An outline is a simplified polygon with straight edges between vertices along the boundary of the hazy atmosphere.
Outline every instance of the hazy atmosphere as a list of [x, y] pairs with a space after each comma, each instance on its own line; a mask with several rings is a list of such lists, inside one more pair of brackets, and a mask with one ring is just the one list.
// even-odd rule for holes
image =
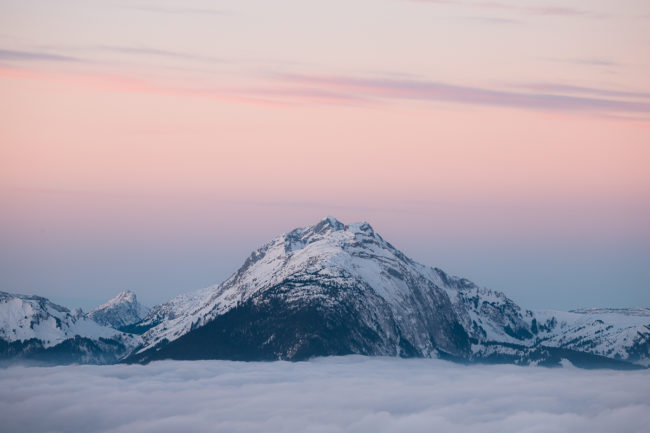
[[133, 290], [149, 306], [183, 292], [218, 283], [237, 269], [251, 251], [275, 236], [332, 214], [346, 223], [368, 221], [386, 239], [417, 260], [506, 293], [526, 307], [567, 309], [588, 306], [648, 306], [650, 302], [650, 61], [650, 5], [642, 0], [605, 1], [519, 2], [370, 0], [325, 2], [288, 0], [278, 1], [0, 1], [0, 201], [0, 290], [47, 296], [69, 306], [91, 307], [125, 289]]

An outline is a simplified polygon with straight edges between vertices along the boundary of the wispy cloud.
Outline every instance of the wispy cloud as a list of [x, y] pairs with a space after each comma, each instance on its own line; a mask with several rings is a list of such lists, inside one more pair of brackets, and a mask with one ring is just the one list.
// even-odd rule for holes
[[23, 51], [0, 49], [0, 60], [11, 61], [44, 61], [67, 62], [72, 62], [83, 61], [81, 59], [74, 57], [35, 51]]
[[602, 89], [597, 88], [553, 83], [531, 83], [517, 86], [519, 88], [540, 92], [554, 93], [571, 94], [594, 95], [603, 97], [614, 98], [650, 99], [650, 92], [636, 92]]
[[410, 1], [422, 3], [442, 4], [447, 5], [460, 5], [464, 4], [464, 2], [459, 0], [410, 0]]
[[367, 95], [354, 94], [337, 89], [333, 89], [313, 87], [298, 87], [288, 85], [284, 86], [255, 87], [249, 88], [239, 88], [236, 93], [255, 95], [259, 97], [270, 97], [278, 99], [295, 99], [319, 103], [330, 103], [352, 105], [369, 104], [377, 101], [377, 99]]
[[613, 60], [605, 58], [597, 57], [590, 57], [568, 58], [559, 58], [547, 57], [541, 59], [558, 63], [574, 64], [592, 66], [610, 67], [614, 67], [621, 66], [621, 64]]
[[[130, 92], [169, 94], [218, 99], [227, 101], [259, 105], [280, 106], [304, 104], [378, 105], [397, 100], [414, 100], [483, 106], [506, 107], [543, 111], [569, 111], [624, 116], [629, 114], [646, 115], [650, 113], [650, 93], [595, 88], [559, 83], [520, 83], [498, 88], [468, 86], [436, 81], [430, 81], [409, 77], [380, 77], [279, 73], [268, 73], [264, 75], [265, 80], [253, 86], [201, 88], [186, 86], [180, 87], [150, 80], [122, 75], [106, 75], [90, 73], [64, 74], [46, 73], [26, 68], [0, 68], [0, 75], [17, 78], [52, 81], [62, 81], [81, 86], [90, 86]], [[177, 56], [182, 53], [152, 51], [141, 49], [148, 53]]]
[[597, 93], [592, 89], [560, 85], [536, 88], [530, 85], [527, 92], [518, 92], [457, 85], [441, 82], [417, 80], [369, 78], [338, 76], [282, 74], [276, 77], [284, 82], [308, 89], [316, 89], [334, 94], [339, 93], [348, 97], [352, 96], [369, 99], [413, 99], [477, 105], [499, 106], [538, 110], [650, 113], [650, 102], [625, 100], [621, 97], [639, 97], [635, 93], [600, 90], [601, 96], [617, 96], [619, 99], [608, 99], [596, 97], [580, 96], [561, 93]]
[[145, 78], [136, 78], [123, 75], [115, 75], [91, 73], [63, 73], [45, 72], [34, 69], [15, 67], [17, 68], [0, 67], [0, 77], [64, 83], [75, 86], [95, 88], [112, 91], [146, 94], [157, 94], [196, 97], [220, 100], [228, 102], [267, 106], [285, 105], [282, 101], [263, 99], [263, 95], [245, 94], [241, 92], [228, 91], [228, 89], [211, 89], [187, 87], [181, 87], [160, 82]]
[[178, 59], [194, 60], [212, 62], [220, 62], [224, 60], [213, 57], [197, 55], [186, 53], [161, 49], [144, 47], [111, 46], [99, 46], [91, 48], [105, 51], [135, 55], [140, 55], [162, 57], [168, 57]]
[[539, 6], [524, 6], [498, 2], [481, 2], [470, 4], [475, 7], [487, 9], [495, 9], [526, 13], [534, 15], [563, 16], [578, 16], [591, 15], [592, 13], [588, 11], [572, 8], [541, 5]]
[[507, 11], [532, 15], [549, 16], [589, 16], [594, 17], [601, 16], [591, 11], [567, 7], [549, 5], [523, 6], [518, 4], [498, 2], [475, 2], [456, 0], [410, 0], [416, 2], [443, 5], [449, 5], [462, 6], [480, 9], [487, 9]]
[[523, 23], [519, 20], [512, 19], [506, 18], [495, 17], [475, 16], [469, 16], [465, 17], [461, 17], [462, 19], [489, 24], [506, 25], [519, 24]]
[[575, 63], [591, 65], [602, 66], [618, 66], [618, 63], [615, 62], [611, 60], [600, 58], [580, 58], [576, 59], [572, 59]]
[[221, 16], [230, 15], [232, 12], [225, 10], [202, 8], [170, 8], [153, 6], [147, 7], [128, 7], [128, 9], [142, 11], [159, 13], [172, 14], [186, 14], [209, 15], [215, 15]]

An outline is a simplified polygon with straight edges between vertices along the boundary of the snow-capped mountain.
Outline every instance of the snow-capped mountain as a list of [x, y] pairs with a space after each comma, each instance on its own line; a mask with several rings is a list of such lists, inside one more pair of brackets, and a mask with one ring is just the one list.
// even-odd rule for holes
[[459, 360], [554, 364], [567, 357], [575, 363], [618, 366], [616, 359], [647, 364], [649, 320], [634, 322], [641, 339], [628, 345], [633, 330], [623, 322], [617, 327], [602, 329], [573, 318], [581, 317], [588, 321], [592, 314], [535, 312], [522, 309], [502, 293], [482, 288], [465, 279], [449, 276], [444, 271], [417, 263], [389, 244], [366, 223], [344, 224], [329, 216], [314, 226], [297, 229], [276, 238], [252, 253], [241, 268], [223, 283], [185, 295], [153, 308], [139, 326], [143, 332], [143, 343], [129, 359], [132, 363], [168, 358], [187, 359], [217, 358], [234, 359], [301, 359], [317, 356], [356, 354], [416, 357], [440, 356]]
[[[443, 283], [439, 274], [434, 270], [415, 263], [382, 239], [367, 222], [346, 226], [334, 218], [327, 218], [314, 226], [296, 230], [276, 238], [253, 253], [238, 272], [221, 284], [186, 296], [182, 296], [153, 309], [145, 322], [156, 325], [143, 335], [145, 346], [138, 352], [145, 360], [147, 350], [156, 347], [156, 353], [161, 354], [174, 347], [166, 343], [201, 335], [195, 349], [202, 353], [189, 354], [183, 341], [183, 356], [277, 359], [299, 359], [312, 356], [352, 353], [399, 356], [431, 356], [439, 352], [465, 358], [470, 350], [468, 336], [459, 323], [449, 298], [441, 287]], [[201, 342], [204, 338], [213, 342], [204, 346]]]
[[123, 333], [109, 327], [103, 326], [88, 318], [79, 310], [73, 312], [42, 297], [6, 293], [0, 291], [0, 359], [16, 358], [43, 361], [96, 363], [114, 362], [129, 352], [138, 342], [138, 337]]
[[116, 329], [120, 329], [140, 321], [145, 317], [149, 310], [137, 301], [136, 294], [128, 290], [120, 293], [115, 297], [88, 313], [89, 318], [102, 325], [111, 327]]
[[356, 354], [409, 357], [441, 357], [467, 362], [505, 362], [523, 364], [560, 365], [565, 358], [577, 366], [625, 368], [650, 365], [650, 309], [586, 309], [569, 312], [524, 310], [502, 293], [480, 287], [466, 279], [450, 276], [442, 270], [417, 263], [388, 243], [366, 223], [344, 224], [329, 216], [315, 225], [280, 235], [251, 254], [237, 272], [220, 284], [177, 297], [146, 312], [132, 292], [124, 292], [88, 314], [72, 312], [41, 297], [0, 293], [0, 359], [15, 358], [59, 363], [80, 362], [146, 362], [159, 359], [299, 360], [317, 356]]

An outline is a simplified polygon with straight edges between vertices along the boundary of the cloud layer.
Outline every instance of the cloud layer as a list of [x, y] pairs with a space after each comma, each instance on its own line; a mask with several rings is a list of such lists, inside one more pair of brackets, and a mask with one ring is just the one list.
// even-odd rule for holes
[[511, 107], [534, 110], [553, 110], [574, 111], [650, 113], [650, 103], [643, 101], [616, 99], [607, 99], [600, 97], [578, 96], [559, 93], [589, 93], [599, 96], [644, 98], [649, 97], [647, 93], [621, 92], [555, 84], [542, 84], [529, 86], [532, 91], [527, 93], [457, 85], [441, 82], [419, 80], [366, 78], [343, 76], [285, 74], [278, 77], [288, 83], [304, 86], [307, 91], [303, 96], [310, 98], [314, 89], [334, 95], [338, 93], [348, 98], [352, 95], [358, 98], [374, 99], [403, 99], [436, 101], [489, 106]]
[[360, 356], [317, 360], [305, 363], [243, 363], [219, 361], [154, 363], [147, 366], [73, 366], [46, 368], [13, 367], [0, 371], [0, 414], [4, 433], [58, 431], [157, 433], [185, 431], [202, 432], [429, 432], [542, 432], [642, 432], [650, 425], [650, 375], [648, 371], [635, 372], [589, 371], [571, 368], [551, 369], [509, 366], [463, 366], [435, 360], [366, 359]]
[[0, 61], [4, 60], [13, 61], [50, 61], [65, 62], [78, 61], [80, 60], [74, 57], [34, 51], [22, 51], [14, 50], [0, 49]]

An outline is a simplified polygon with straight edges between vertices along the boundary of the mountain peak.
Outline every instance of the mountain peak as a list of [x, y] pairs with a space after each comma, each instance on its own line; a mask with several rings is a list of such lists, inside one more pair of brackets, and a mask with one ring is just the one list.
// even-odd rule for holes
[[118, 328], [138, 322], [146, 315], [148, 309], [140, 304], [137, 300], [135, 293], [129, 290], [124, 290], [116, 296], [93, 310], [88, 315], [90, 318], [103, 325]]
[[133, 291], [129, 290], [125, 290], [121, 292], [115, 297], [109, 301], [108, 302], [114, 301], [121, 302], [137, 302], [137, 298], [135, 293]]
[[124, 304], [137, 304], [137, 297], [133, 291], [129, 290], [123, 290], [114, 297], [92, 310], [91, 313], [113, 307], [117, 305]]
[[345, 233], [353, 235], [362, 235], [374, 237], [375, 233], [369, 223], [365, 222], [359, 222], [347, 225], [334, 217], [329, 216], [324, 218], [315, 225], [295, 229], [283, 236], [285, 252], [286, 253], [303, 249], [308, 245], [316, 242], [328, 239], [337, 239], [333, 242], [339, 242], [344, 239], [349, 237]]
[[333, 216], [327, 216], [315, 225], [301, 229], [295, 229], [301, 231], [302, 233], [309, 232], [323, 235], [331, 232], [344, 231], [350, 231], [354, 233], [363, 233], [371, 236], [375, 234], [374, 230], [370, 224], [365, 221], [357, 222], [349, 224], [345, 224]]
[[314, 233], [322, 234], [328, 231], [339, 231], [345, 229], [345, 225], [340, 221], [334, 217], [330, 216], [327, 216], [318, 223], [313, 228]]

